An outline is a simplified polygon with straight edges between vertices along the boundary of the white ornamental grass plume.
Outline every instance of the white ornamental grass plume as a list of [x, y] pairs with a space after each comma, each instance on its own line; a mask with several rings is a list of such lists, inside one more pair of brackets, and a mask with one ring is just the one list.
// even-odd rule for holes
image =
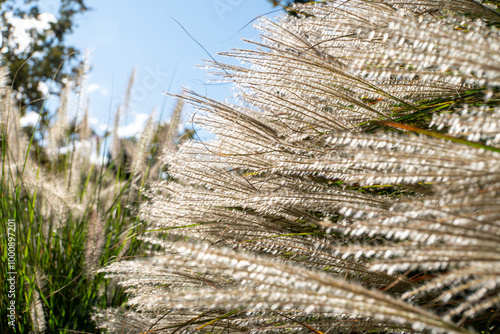
[[162, 160], [156, 157], [161, 157], [165, 149], [172, 152], [177, 150], [177, 141], [182, 141], [184, 135], [180, 137], [178, 132], [184, 105], [185, 102], [183, 98], [178, 98], [172, 111], [168, 123], [163, 123], [159, 122], [155, 130], [154, 137], [152, 141], [154, 144], [150, 161], [151, 164], [149, 172], [149, 178], [147, 179], [154, 181], [161, 175], [164, 170]]
[[498, 330], [500, 297], [500, 157], [499, 138], [500, 18], [494, 1], [396, 1], [332, 0], [295, 6], [300, 17], [282, 17], [276, 20], [261, 20], [262, 40], [248, 50], [234, 50], [223, 55], [241, 60], [242, 65], [208, 64], [221, 79], [236, 85], [238, 103], [221, 103], [188, 91], [183, 98], [197, 109], [195, 121], [216, 135], [211, 142], [187, 141], [176, 152], [166, 149], [163, 160], [173, 181], [158, 182], [149, 190], [150, 201], [142, 206], [140, 218], [148, 222], [149, 232], [141, 237], [151, 245], [149, 258], [115, 262], [100, 271], [117, 280], [131, 296], [128, 309], [98, 311], [95, 315], [96, 324], [113, 332], [246, 332], [284, 332], [347, 333], [360, 332], [413, 333], [417, 332], [456, 333]]
[[173, 110], [170, 121], [168, 125], [168, 130], [164, 139], [166, 145], [165, 149], [172, 151], [175, 150], [175, 140], [178, 135], [178, 130], [181, 120], [181, 116], [184, 104], [184, 100], [181, 96], [177, 101]]
[[125, 121], [127, 121], [130, 104], [131, 95], [135, 79], [136, 68], [134, 68], [130, 75], [125, 95], [121, 104], [117, 109], [115, 115], [113, 131], [112, 136], [112, 144], [110, 152], [112, 159], [115, 160], [123, 157], [124, 152], [121, 150], [125, 150], [123, 146], [123, 140], [120, 139], [118, 131], [121, 123], [125, 117]]
[[70, 125], [68, 119], [69, 99], [70, 89], [71, 87], [69, 83], [67, 83], [62, 90], [60, 100], [60, 104], [55, 114], [56, 120], [52, 125], [49, 130], [47, 153], [55, 160], [59, 154], [61, 148], [68, 145], [67, 131]]
[[149, 153], [155, 131], [155, 123], [154, 119], [156, 115], [154, 108], [147, 121], [144, 129], [142, 133], [134, 154], [131, 160], [131, 169], [132, 185], [136, 185], [135, 184], [140, 178], [144, 178], [146, 172], [143, 167], [148, 164], [146, 160], [148, 152]]
[[29, 139], [22, 129], [20, 121], [21, 115], [14, 100], [11, 87], [7, 85], [7, 77], [8, 73], [5, 67], [0, 67], [0, 133], [7, 154], [2, 157], [2, 163], [7, 169], [4, 173], [16, 176], [18, 171], [18, 165], [24, 163], [24, 160], [30, 156], [26, 157], [26, 151], [29, 144]]
[[[85, 244], [85, 263], [87, 267], [87, 272], [89, 272], [97, 267], [96, 263], [99, 258], [102, 254], [106, 239], [104, 238], [105, 228], [105, 223], [99, 215], [99, 214], [96, 210], [92, 210], [89, 216], [90, 216], [87, 222], [87, 234]], [[89, 275], [89, 279], [93, 279], [93, 275]]]
[[46, 329], [46, 321], [42, 304], [38, 291], [35, 288], [33, 291], [33, 298], [32, 307], [30, 313], [34, 333], [44, 333]]

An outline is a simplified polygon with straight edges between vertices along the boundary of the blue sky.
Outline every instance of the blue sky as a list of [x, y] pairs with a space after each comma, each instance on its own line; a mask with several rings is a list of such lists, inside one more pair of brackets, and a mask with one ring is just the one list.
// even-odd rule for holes
[[[218, 100], [223, 100], [230, 96], [230, 85], [206, 85], [209, 78], [204, 70], [194, 66], [202, 64], [201, 59], [208, 59], [206, 52], [187, 35], [175, 20], [179, 21], [189, 33], [211, 53], [219, 61], [225, 60], [216, 53], [246, 46], [240, 39], [258, 39], [258, 33], [252, 25], [244, 26], [258, 16], [275, 11], [267, 0], [192, 0], [188, 1], [160, 0], [147, 1], [87, 0], [86, 4], [94, 9], [79, 17], [75, 31], [67, 40], [67, 44], [72, 45], [83, 51], [90, 50], [90, 63], [92, 67], [87, 83], [88, 93], [90, 100], [90, 115], [96, 130], [103, 129], [111, 116], [110, 126], [112, 126], [115, 109], [123, 99], [130, 74], [136, 67], [136, 78], [127, 123], [130, 130], [140, 127], [155, 106], [158, 112], [165, 105], [164, 119], [168, 118], [175, 101], [164, 96], [163, 92], [179, 93], [184, 86], [197, 92]], [[46, 8], [50, 11], [50, 0], [45, 0]], [[275, 12], [266, 16], [271, 17], [282, 14]], [[183, 119], [188, 121], [188, 115], [184, 115]]]

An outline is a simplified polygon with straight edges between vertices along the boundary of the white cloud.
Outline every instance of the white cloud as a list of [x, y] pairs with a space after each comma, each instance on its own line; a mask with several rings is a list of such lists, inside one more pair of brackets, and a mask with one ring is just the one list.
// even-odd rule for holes
[[[104, 153], [98, 153], [95, 149], [97, 145], [95, 141], [83, 140], [85, 141], [75, 141], [74, 146], [77, 151], [80, 150], [81, 153], [85, 154], [85, 156], [89, 158], [91, 163], [98, 165], [106, 164], [108, 163], [108, 159]], [[58, 150], [59, 154], [66, 154], [73, 151], [73, 146], [71, 142], [70, 144], [64, 147], [60, 147]]]
[[[75, 141], [74, 144], [75, 150], [84, 150], [90, 152], [92, 149], [92, 145], [91, 141], [87, 140], [82, 140], [84, 141]], [[71, 143], [66, 146], [59, 148], [59, 153], [62, 154], [66, 154], [73, 151], [73, 143]]]
[[2, 50], [5, 51], [5, 47], [15, 48], [16, 53], [22, 53], [28, 47], [32, 40], [29, 31], [33, 29], [39, 33], [46, 30], [50, 29], [50, 22], [56, 22], [57, 20], [54, 15], [48, 13], [44, 13], [40, 14], [37, 18], [23, 18], [15, 17], [12, 12], [7, 12], [5, 16], [7, 20], [13, 25], [12, 42], [11, 40], [12, 45], [2, 47]]
[[136, 114], [135, 119], [132, 123], [118, 128], [118, 136], [121, 138], [127, 138], [135, 136], [142, 132], [146, 124], [149, 117], [149, 115], [148, 114], [138, 113], [140, 114]]
[[89, 85], [86, 88], [87, 93], [89, 94], [100, 89], [100, 85], [94, 83]]
[[48, 85], [41, 81], [39, 82], [38, 83], [38, 89], [42, 94], [46, 98], [49, 92], [49, 87]]
[[97, 126], [99, 124], [99, 120], [95, 117], [89, 117], [88, 121], [91, 126]]
[[31, 111], [29, 112], [28, 112], [20, 119], [20, 123], [21, 127], [27, 127], [29, 126], [34, 127], [37, 123], [40, 118], [40, 116], [38, 113]]
[[109, 94], [108, 90], [99, 85], [99, 84], [94, 83], [89, 85], [85, 88], [87, 94], [90, 94], [94, 92], [97, 92], [104, 96]]
[[108, 124], [103, 123], [99, 123], [95, 128], [95, 129], [98, 133], [102, 133], [103, 134], [107, 131], [111, 131], [110, 126], [109, 128]]
[[107, 164], [109, 159], [105, 156], [102, 154], [92, 153], [90, 157], [91, 164], [92, 163], [96, 165], [105, 165]]

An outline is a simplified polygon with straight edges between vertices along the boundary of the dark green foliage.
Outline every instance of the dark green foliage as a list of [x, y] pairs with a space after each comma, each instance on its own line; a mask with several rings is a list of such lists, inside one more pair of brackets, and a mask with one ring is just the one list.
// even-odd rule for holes
[[287, 11], [287, 13], [293, 16], [297, 16], [297, 12], [289, 8], [292, 4], [304, 4], [309, 2], [313, 2], [315, 1], [305, 0], [267, 0], [273, 4], [273, 8], [278, 6], [283, 7], [283, 9]]
[[39, 82], [54, 80], [50, 93], [58, 94], [62, 86], [62, 79], [75, 76], [81, 60], [80, 52], [73, 47], [66, 45], [65, 37], [72, 32], [75, 26], [75, 18], [89, 10], [83, 0], [61, 0], [58, 9], [58, 15], [55, 22], [50, 22], [50, 30], [39, 34], [34, 32], [31, 33], [32, 41], [26, 49], [19, 53], [11, 47], [13, 35], [13, 27], [6, 17], [8, 13], [20, 18], [31, 18], [36, 19], [40, 13], [40, 5], [39, 0], [24, 1], [24, 5], [14, 0], [1, 0], [0, 5], [0, 21], [5, 28], [2, 32], [2, 44], [6, 50], [2, 55], [3, 65], [9, 69], [9, 80], [13, 88], [19, 95], [19, 100], [22, 106], [21, 110], [24, 114], [25, 107], [43, 114], [42, 108], [45, 97], [38, 88]]

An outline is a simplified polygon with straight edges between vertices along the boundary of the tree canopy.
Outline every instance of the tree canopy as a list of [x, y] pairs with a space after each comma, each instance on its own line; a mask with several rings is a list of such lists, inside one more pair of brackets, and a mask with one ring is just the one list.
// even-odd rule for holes
[[[274, 7], [281, 6], [285, 8], [295, 3], [307, 3], [312, 1], [306, 0], [267, 0], [272, 3]], [[294, 13], [292, 12], [288, 12], [292, 14]]]
[[[42, 109], [44, 98], [49, 89], [53, 94], [59, 92], [66, 77], [75, 75], [80, 64], [79, 51], [73, 47], [66, 45], [65, 37], [72, 32], [75, 26], [75, 19], [77, 15], [82, 14], [89, 10], [83, 0], [63, 0], [57, 1], [57, 7], [50, 10], [58, 15], [43, 13], [43, 4], [38, 0], [27, 0], [23, 2], [12, 0], [0, 0], [0, 19], [2, 23], [2, 64], [8, 68], [10, 81], [24, 112], [26, 108], [37, 111]], [[43, 85], [47, 82], [51, 82], [49, 87]]]
[[311, 1], [305, 0], [267, 0], [273, 3], [273, 6], [277, 6], [281, 5], [287, 7], [285, 6], [289, 6], [295, 3], [306, 3]]

